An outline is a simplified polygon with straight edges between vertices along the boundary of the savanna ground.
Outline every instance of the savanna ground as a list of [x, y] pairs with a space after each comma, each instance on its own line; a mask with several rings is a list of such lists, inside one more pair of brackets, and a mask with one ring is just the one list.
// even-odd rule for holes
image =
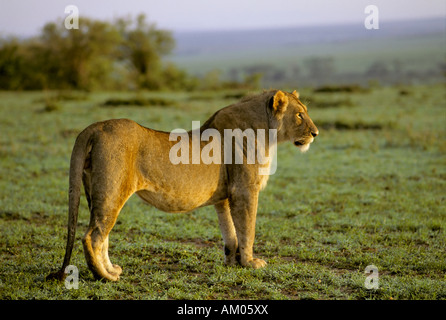
[[[254, 252], [269, 262], [266, 268], [257, 270], [224, 266], [223, 244], [213, 206], [183, 214], [168, 214], [146, 205], [134, 195], [125, 206], [110, 236], [110, 258], [124, 268], [118, 283], [95, 282], [86, 265], [80, 240], [87, 227], [89, 216], [84, 195], [81, 202], [76, 243], [71, 262], [80, 272], [79, 289], [68, 290], [62, 283], [43, 281], [46, 275], [60, 267], [65, 250], [69, 159], [76, 135], [87, 125], [99, 120], [126, 117], [152, 128], [169, 131], [175, 128], [190, 128], [192, 120], [204, 121], [216, 110], [238, 100], [238, 92], [161, 93], [0, 92], [0, 299], [446, 299], [446, 132], [445, 85], [375, 88], [365, 92], [316, 93], [310, 89], [301, 89], [301, 99], [308, 103], [310, 115], [320, 130], [320, 135], [306, 154], [302, 154], [290, 143], [278, 147], [278, 169], [260, 195]], [[379, 270], [379, 289], [367, 289], [365, 268], [374, 264]]]

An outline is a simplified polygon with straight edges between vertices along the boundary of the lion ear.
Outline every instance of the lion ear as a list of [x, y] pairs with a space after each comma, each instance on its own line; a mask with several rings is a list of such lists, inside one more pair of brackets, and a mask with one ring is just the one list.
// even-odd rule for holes
[[288, 98], [281, 90], [277, 91], [273, 98], [272, 108], [275, 113], [278, 114], [283, 114], [285, 111], [288, 105]]
[[292, 93], [296, 98], [299, 98], [299, 91], [298, 93], [295, 89]]

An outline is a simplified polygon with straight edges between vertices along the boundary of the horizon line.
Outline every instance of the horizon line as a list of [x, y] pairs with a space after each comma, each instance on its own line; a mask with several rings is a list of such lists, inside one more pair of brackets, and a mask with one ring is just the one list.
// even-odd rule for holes
[[[211, 33], [249, 32], [267, 30], [279, 30], [294, 29], [317, 28], [332, 27], [334, 26], [339, 27], [346, 26], [344, 27], [353, 26], [363, 23], [362, 19], [361, 21], [337, 22], [333, 22], [314, 24], [291, 25], [275, 26], [242, 27], [230, 28], [193, 28], [189, 29], [175, 28], [176, 29], [162, 27], [158, 26], [159, 29], [169, 31], [174, 35], [176, 34]], [[388, 24], [402, 23], [419, 22], [430, 20], [438, 20], [442, 19], [446, 27], [446, 16], [442, 15], [438, 15], [436, 16], [413, 18], [396, 18], [388, 20], [381, 20], [381, 23]], [[6, 33], [0, 30], [0, 38], [16, 37], [19, 38], [31, 38], [39, 35], [40, 30], [48, 23], [55, 22], [60, 18], [63, 22], [63, 17], [59, 17], [45, 23], [34, 33], [25, 34], [25, 33], [20, 34], [16, 33]], [[103, 19], [86, 16], [85, 18], [101, 21], [113, 22], [113, 19]], [[156, 25], [158, 22], [152, 22]], [[81, 16], [78, 21], [81, 21]]]
[[[190, 29], [172, 30], [166, 29], [169, 31], [176, 33], [197, 33], [216, 32], [214, 33], [223, 32], [221, 33], [230, 32], [252, 31], [273, 30], [296, 29], [315, 28], [321, 27], [344, 26], [354, 26], [358, 24], [363, 24], [363, 20], [357, 20], [359, 21], [339, 22], [334, 22], [314, 24], [291, 25], [258, 27], [250, 27], [228, 28], [196, 29], [194, 28]], [[380, 22], [386, 24], [402, 23], [419, 22], [430, 20], [438, 20], [443, 19], [446, 27], [446, 16], [429, 16], [431, 17], [409, 18], [400, 18], [385, 20], [381, 19]]]

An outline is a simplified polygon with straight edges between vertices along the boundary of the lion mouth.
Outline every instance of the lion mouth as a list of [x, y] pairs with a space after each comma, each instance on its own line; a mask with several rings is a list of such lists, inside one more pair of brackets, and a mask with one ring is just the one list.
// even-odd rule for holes
[[294, 145], [299, 148], [301, 152], [305, 152], [308, 151], [309, 148], [311, 143], [314, 141], [314, 138], [307, 140], [296, 140], [294, 141]]
[[295, 146], [300, 147], [311, 144], [312, 143], [314, 139], [309, 139], [311, 140], [295, 140], [294, 143]]
[[298, 141], [294, 141], [294, 145], [297, 147], [301, 146], [304, 144], [302, 142]]

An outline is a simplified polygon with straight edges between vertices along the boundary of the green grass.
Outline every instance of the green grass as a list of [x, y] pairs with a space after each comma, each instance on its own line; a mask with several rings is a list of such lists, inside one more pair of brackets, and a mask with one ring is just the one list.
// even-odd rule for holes
[[[345, 127], [327, 126], [306, 154], [300, 154], [292, 144], [279, 145], [278, 169], [260, 195], [254, 254], [267, 260], [267, 268], [257, 270], [224, 266], [223, 244], [214, 209], [209, 207], [184, 214], [167, 214], [143, 204], [137, 197], [132, 197], [124, 207], [110, 236], [110, 256], [112, 261], [122, 266], [124, 271], [118, 283], [105, 283], [94, 280], [86, 265], [80, 240], [87, 227], [89, 216], [84, 196], [82, 196], [76, 243], [71, 263], [80, 269], [79, 289], [67, 290], [63, 284], [43, 281], [46, 274], [60, 267], [65, 249], [69, 157], [76, 135], [91, 122], [112, 118], [126, 117], [153, 128], [170, 131], [175, 128], [190, 128], [192, 120], [205, 121], [214, 111], [236, 101], [232, 92], [200, 93], [142, 93], [137, 96], [146, 101], [162, 99], [174, 102], [168, 106], [152, 105], [103, 108], [101, 104], [110, 99], [134, 99], [134, 93], [92, 93], [75, 100], [76, 93], [0, 92], [0, 299], [446, 299], [446, 196], [446, 143], [444, 95], [446, 87], [439, 85], [428, 87], [381, 88], [361, 93], [315, 93], [308, 89], [301, 91], [302, 100], [309, 100], [310, 114], [316, 124], [348, 123]], [[379, 269], [379, 290], [365, 289], [365, 267], [372, 264]], [[319, 107], [317, 102], [348, 101]], [[48, 108], [48, 100], [57, 103], [57, 108]]]

